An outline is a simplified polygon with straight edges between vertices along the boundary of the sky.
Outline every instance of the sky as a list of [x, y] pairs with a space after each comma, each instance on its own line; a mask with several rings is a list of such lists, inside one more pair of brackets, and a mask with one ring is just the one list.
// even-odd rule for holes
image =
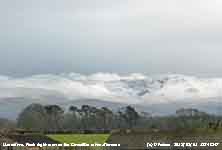
[[107, 72], [123, 74], [132, 73], [154, 74], [173, 73], [203, 76], [222, 76], [222, 50], [222, 0], [37, 0], [0, 0], [0, 74], [10, 76], [28, 76], [36, 74], [53, 74], [74, 72], [78, 73], [89, 74], [100, 72]]

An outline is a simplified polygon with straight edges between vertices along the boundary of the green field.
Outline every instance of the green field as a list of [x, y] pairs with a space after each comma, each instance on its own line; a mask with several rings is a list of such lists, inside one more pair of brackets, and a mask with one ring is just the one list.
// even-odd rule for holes
[[[153, 142], [164, 141], [172, 143], [177, 142], [199, 143], [199, 144], [203, 142], [206, 143], [221, 143], [222, 137], [222, 129], [218, 130], [209, 129], [205, 129], [201, 128], [202, 129], [184, 129], [171, 131], [167, 131], [149, 130], [143, 129], [132, 130], [129, 132], [124, 132], [126, 131], [119, 133], [112, 133], [112, 135], [108, 134], [55, 134], [47, 135], [51, 138], [61, 143], [73, 143], [80, 144], [82, 143], [93, 144], [95, 143], [102, 144], [107, 142], [107, 139], [109, 139], [108, 143], [113, 143], [117, 144], [126, 145], [126, 147], [130, 147], [133, 149], [142, 149], [147, 147], [143, 144], [149, 142]], [[91, 149], [91, 146], [90, 149], [91, 150], [103, 150], [103, 147], [94, 147]], [[222, 149], [222, 144], [217, 145], [219, 146], [213, 148], [220, 150]]]
[[83, 143], [92, 144], [97, 143], [101, 144], [105, 143], [107, 139], [110, 135], [108, 134], [49, 134], [51, 135], [47, 135], [51, 138], [59, 142], [64, 143], [74, 143], [79, 144]]

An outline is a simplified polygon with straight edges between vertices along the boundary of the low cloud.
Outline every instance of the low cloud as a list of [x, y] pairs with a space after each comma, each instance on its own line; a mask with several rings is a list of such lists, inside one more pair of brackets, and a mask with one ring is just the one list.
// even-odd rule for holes
[[218, 98], [222, 96], [222, 78], [203, 78], [181, 75], [163, 75], [156, 77], [150, 77], [142, 74], [138, 74], [121, 75], [113, 73], [98, 73], [89, 75], [85, 75], [74, 73], [65, 74], [55, 75], [51, 74], [37, 75], [21, 78], [14, 78], [3, 76], [0, 77], [0, 98], [7, 98], [22, 97], [40, 99], [44, 97], [44, 99], [49, 96], [56, 96], [65, 97], [61, 101], [78, 99], [79, 98], [93, 98], [115, 102], [119, 102], [132, 104], [145, 103], [149, 104], [154, 103], [163, 103], [186, 100], [187, 99], [197, 100], [203, 99]]

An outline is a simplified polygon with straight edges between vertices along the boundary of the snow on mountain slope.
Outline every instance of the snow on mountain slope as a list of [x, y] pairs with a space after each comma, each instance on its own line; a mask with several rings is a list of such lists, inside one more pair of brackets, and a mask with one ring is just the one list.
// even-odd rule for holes
[[[66, 101], [81, 98], [88, 98], [105, 99], [109, 101], [133, 104], [149, 104], [168, 103], [182, 101], [186, 99], [199, 102], [201, 99], [220, 98], [222, 95], [222, 78], [203, 78], [181, 75], [164, 75], [156, 77], [151, 77], [140, 74], [133, 74], [122, 76], [117, 74], [105, 73], [99, 73], [86, 76], [81, 74], [72, 73], [68, 74], [53, 75], [51, 74], [41, 75], [37, 75], [21, 78], [14, 78], [3, 76], [0, 77], [0, 98], [27, 97], [34, 99], [40, 99], [48, 94], [51, 95], [60, 95], [64, 97]], [[63, 101], [62, 97], [60, 101]]]
[[[153, 98], [158, 99], [162, 99], [161, 103], [162, 102], [166, 102], [164, 103], [171, 102], [177, 102], [181, 100], [190, 99], [193, 103], [195, 100], [198, 104], [202, 99], [220, 98], [222, 95], [222, 78], [200, 78], [188, 76], [180, 75], [168, 75], [156, 81], [161, 83], [161, 87], [150, 94], [143, 95], [143, 99], [151, 99]], [[157, 104], [161, 101], [156, 101]]]

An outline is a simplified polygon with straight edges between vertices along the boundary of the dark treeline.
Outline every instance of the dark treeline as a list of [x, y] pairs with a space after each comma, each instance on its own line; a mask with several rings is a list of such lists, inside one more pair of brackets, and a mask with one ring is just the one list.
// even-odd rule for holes
[[200, 112], [199, 110], [195, 109], [180, 109], [176, 111], [175, 115], [169, 116], [160, 117], [156, 116], [152, 116], [148, 113], [142, 112], [137, 112], [133, 107], [129, 106], [121, 109], [117, 112], [113, 112], [113, 111], [106, 107], [98, 108], [87, 105], [82, 105], [81, 109], [74, 106], [70, 106], [68, 111], [64, 111], [60, 106], [56, 105], [48, 105], [44, 106], [40, 104], [31, 104], [22, 111], [18, 117], [17, 122], [17, 127], [25, 129], [43, 132], [65, 132], [92, 131], [96, 131], [107, 132], [113, 129], [120, 128], [150, 128], [168, 130], [180, 128], [206, 128], [210, 126], [217, 127], [221, 123], [217, 121], [222, 119], [218, 116], [210, 115], [204, 112]]
[[17, 122], [17, 127], [27, 129], [39, 131], [52, 132], [64, 131], [91, 130], [99, 130], [103, 131], [110, 130], [116, 128], [130, 128], [135, 127], [140, 117], [137, 111], [133, 107], [129, 106], [125, 107], [120, 112], [115, 113], [106, 107], [98, 108], [92, 106], [86, 105], [82, 105], [82, 107], [78, 108], [74, 106], [70, 106], [68, 111], [66, 113], [59, 105], [48, 105], [44, 106], [40, 104], [31, 104], [22, 111], [18, 117]]

